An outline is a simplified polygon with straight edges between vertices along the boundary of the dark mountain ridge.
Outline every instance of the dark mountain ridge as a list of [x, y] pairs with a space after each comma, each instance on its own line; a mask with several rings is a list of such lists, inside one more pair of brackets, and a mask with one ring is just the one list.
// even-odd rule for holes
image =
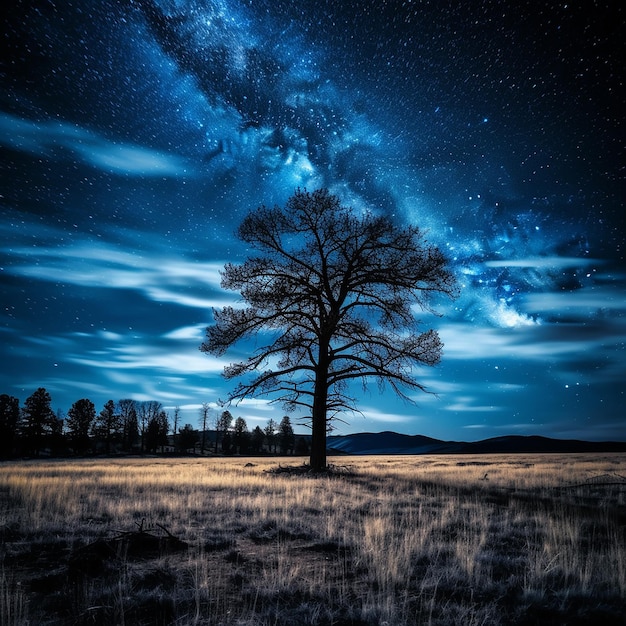
[[626, 452], [626, 442], [567, 440], [536, 436], [524, 436], [514, 435], [491, 438], [474, 442], [444, 441], [420, 435], [407, 435], [389, 431], [377, 433], [361, 433], [338, 436], [328, 436], [327, 447], [330, 454], [430, 454], [543, 453], [565, 453], [584, 452], [589, 453], [612, 452]]

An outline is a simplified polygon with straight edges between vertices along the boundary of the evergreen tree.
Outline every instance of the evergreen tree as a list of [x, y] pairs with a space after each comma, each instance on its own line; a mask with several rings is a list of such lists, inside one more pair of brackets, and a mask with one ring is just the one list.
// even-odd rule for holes
[[168, 445], [169, 441], [168, 439], [168, 435], [170, 428], [169, 420], [167, 412], [163, 410], [158, 414], [159, 430], [159, 444], [162, 448], [162, 452], [164, 451], [164, 447]]
[[0, 397], [0, 459], [7, 459], [13, 456], [17, 439], [17, 430], [20, 416], [19, 399], [3, 393]]
[[122, 417], [116, 409], [115, 401], [109, 399], [95, 420], [92, 431], [96, 438], [104, 443], [106, 453], [110, 454], [113, 444], [121, 441], [123, 432], [123, 424]]
[[289, 416], [285, 415], [282, 419], [278, 431], [279, 443], [281, 454], [293, 453], [295, 444], [295, 437], [292, 425], [291, 424]]
[[151, 417], [148, 422], [145, 433], [145, 448], [147, 452], [156, 453], [159, 447], [167, 445], [168, 441], [167, 436], [169, 429], [169, 425], [166, 412], [162, 410], [157, 414]]
[[271, 418], [270, 418], [264, 430], [266, 443], [267, 444], [268, 452], [275, 452], [276, 450], [277, 426], [276, 422]]
[[230, 429], [232, 424], [233, 418], [232, 414], [228, 410], [224, 410], [221, 414], [217, 420], [216, 425], [216, 433], [215, 450], [217, 453], [219, 443], [224, 437]]
[[257, 425], [253, 430], [251, 434], [251, 438], [250, 445], [252, 452], [257, 453], [261, 453], [265, 439], [265, 435], [262, 429]]
[[194, 430], [191, 424], [186, 424], [181, 430], [180, 428], [177, 438], [177, 448], [179, 452], [186, 453], [189, 449], [194, 448], [198, 440], [198, 432]]
[[83, 454], [89, 450], [90, 444], [89, 435], [96, 416], [95, 405], [88, 399], [80, 399], [73, 404], [70, 408], [67, 415], [66, 425], [69, 441], [75, 453], [79, 454]]
[[40, 387], [30, 396], [26, 400], [22, 411], [20, 428], [24, 444], [24, 448], [27, 453], [38, 456], [49, 441], [50, 436], [56, 427], [56, 417], [50, 406], [51, 402], [51, 397], [45, 388]]
[[137, 412], [137, 404], [135, 400], [129, 399], [123, 399], [118, 402], [118, 408], [122, 424], [122, 449], [130, 453], [139, 442], [139, 428]]
[[245, 454], [248, 450], [250, 436], [245, 419], [239, 417], [234, 421], [233, 436], [233, 440], [234, 452], [239, 452], [239, 454]]
[[231, 433], [227, 431], [223, 435], [221, 445], [223, 454], [232, 454], [232, 438]]
[[58, 409], [54, 419], [52, 423], [50, 435], [49, 439], [49, 443], [51, 454], [56, 456], [67, 452], [67, 443], [64, 434], [64, 428], [65, 420], [62, 409]]

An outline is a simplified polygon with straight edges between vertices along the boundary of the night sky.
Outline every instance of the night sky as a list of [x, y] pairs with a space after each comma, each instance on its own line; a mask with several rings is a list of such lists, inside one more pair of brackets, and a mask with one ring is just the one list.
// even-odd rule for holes
[[[183, 421], [198, 425], [199, 405], [225, 398], [235, 382], [221, 379], [223, 365], [244, 355], [238, 349], [217, 360], [198, 351], [214, 307], [232, 303], [236, 295], [221, 291], [219, 271], [225, 262], [243, 260], [247, 252], [232, 233], [246, 213], [260, 205], [283, 204], [296, 188], [327, 187], [356, 211], [367, 208], [424, 228], [428, 241], [444, 249], [461, 284], [461, 297], [436, 302], [441, 317], [420, 313], [425, 328], [437, 327], [445, 345], [441, 365], [416, 371], [416, 375], [435, 395], [417, 394], [415, 407], [372, 385], [364, 394], [356, 387], [363, 416], [348, 416], [339, 433], [389, 430], [466, 441], [509, 434], [626, 441], [626, 327], [624, 67], [625, 13], [623, 2], [422, 1], [150, 0], [9, 0], [3, 9], [1, 90], [0, 391], [24, 400], [40, 385], [50, 391], [55, 411], [87, 396], [99, 411], [108, 399], [158, 400], [171, 412], [179, 405]], [[230, 410], [253, 427], [283, 416], [281, 407], [252, 399]]]

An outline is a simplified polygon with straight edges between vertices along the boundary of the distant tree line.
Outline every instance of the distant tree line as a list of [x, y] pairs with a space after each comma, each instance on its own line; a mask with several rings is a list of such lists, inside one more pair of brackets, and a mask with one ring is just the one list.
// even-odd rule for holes
[[280, 423], [270, 419], [264, 429], [257, 425], [251, 432], [244, 418], [234, 418], [227, 409], [219, 413], [211, 420], [209, 405], [203, 404], [200, 414], [200, 430], [189, 423], [179, 426], [180, 414], [177, 407], [171, 417], [159, 402], [124, 399], [118, 401], [108, 400], [99, 412], [91, 400], [85, 398], [75, 401], [65, 415], [52, 410], [50, 393], [41, 386], [20, 406], [19, 399], [6, 394], [0, 395], [0, 459], [48, 456], [82, 456], [96, 454], [151, 454], [166, 453], [231, 454], [308, 454], [309, 446], [306, 437], [296, 437], [288, 415], [283, 417]]

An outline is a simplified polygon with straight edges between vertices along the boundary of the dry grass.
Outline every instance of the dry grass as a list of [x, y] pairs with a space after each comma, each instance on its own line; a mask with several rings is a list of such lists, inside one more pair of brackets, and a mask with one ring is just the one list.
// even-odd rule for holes
[[[247, 459], [144, 459], [24, 462], [0, 464], [0, 530], [2, 541], [0, 580], [0, 624], [153, 624], [278, 625], [541, 624], [584, 623], [624, 624], [626, 612], [626, 486], [618, 477], [626, 475], [626, 455], [484, 456], [354, 457], [330, 460], [349, 467], [350, 473], [316, 478], [266, 472], [278, 464], [276, 459], [253, 459], [254, 466], [246, 466]], [[160, 524], [189, 545], [185, 550], [144, 552], [119, 533], [137, 530], [142, 521], [156, 530]], [[282, 458], [283, 465], [300, 461]]]

